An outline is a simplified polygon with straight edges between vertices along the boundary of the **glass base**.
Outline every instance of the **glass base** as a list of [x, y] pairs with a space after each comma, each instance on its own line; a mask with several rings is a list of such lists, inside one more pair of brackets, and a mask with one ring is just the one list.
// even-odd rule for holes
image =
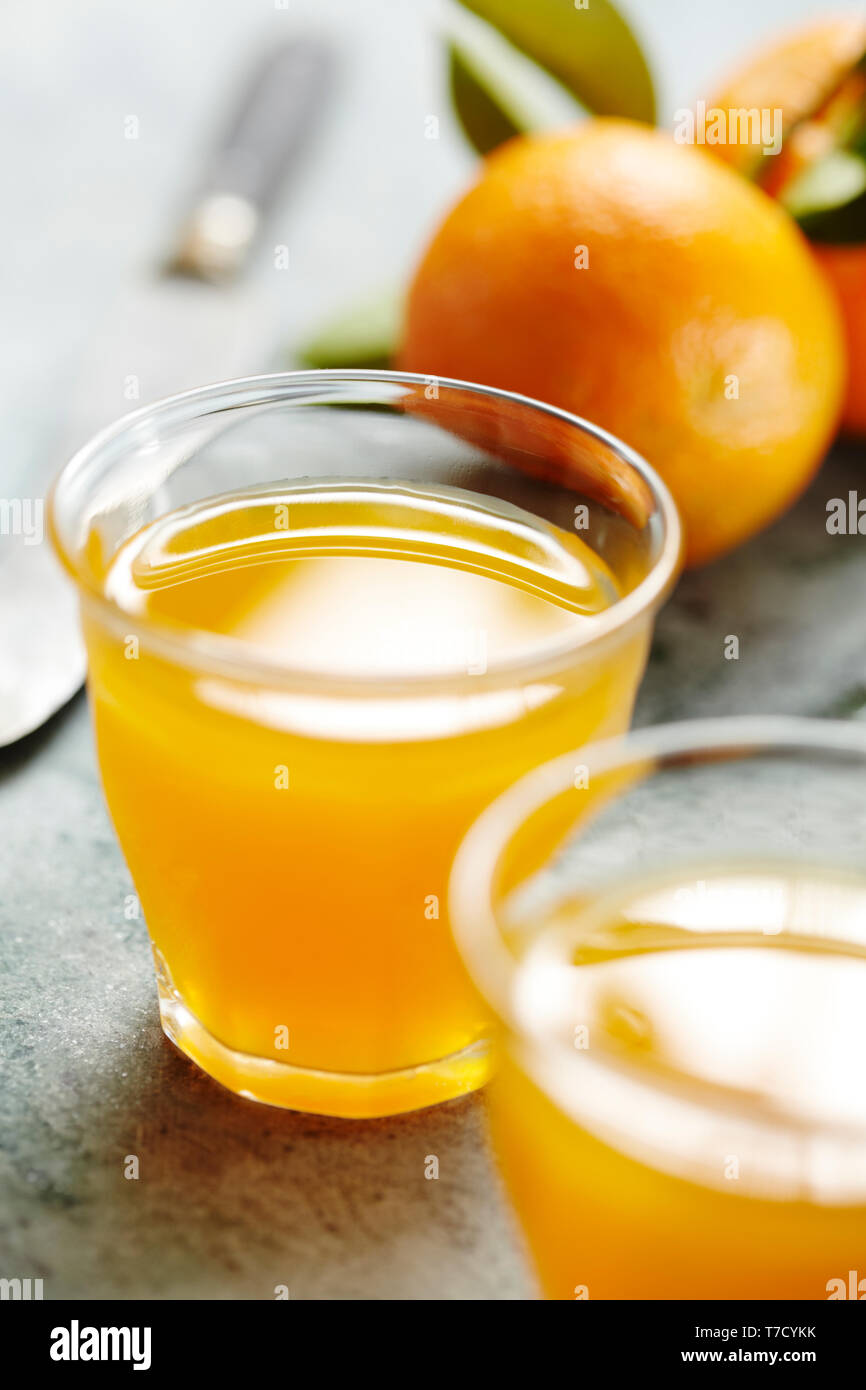
[[236, 1051], [217, 1040], [189, 1010], [178, 993], [157, 978], [162, 1028], [168, 1038], [206, 1073], [234, 1093], [250, 1100], [302, 1112], [342, 1118], [377, 1118], [424, 1108], [472, 1092], [485, 1084], [491, 1073], [491, 1043], [484, 1039], [451, 1056], [411, 1068], [373, 1075], [330, 1072], [298, 1067]]

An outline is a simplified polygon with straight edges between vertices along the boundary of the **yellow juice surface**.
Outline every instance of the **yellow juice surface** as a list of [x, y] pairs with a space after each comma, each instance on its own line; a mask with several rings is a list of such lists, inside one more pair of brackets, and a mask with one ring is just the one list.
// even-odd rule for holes
[[866, 1091], [861, 1077], [866, 1044], [866, 880], [812, 871], [728, 866], [669, 882], [629, 887], [588, 920], [567, 907], [539, 934], [522, 962], [513, 1000], [526, 1035], [512, 1047], [490, 1095], [495, 1143], [547, 1297], [558, 1299], [813, 1299], [866, 1297]]
[[[195, 1020], [179, 1044], [234, 1089], [297, 1108], [370, 1115], [444, 1099], [482, 1081], [477, 1060], [444, 1065], [426, 1083], [413, 1076], [353, 1089], [353, 1076], [377, 1077], [451, 1059], [487, 1034], [488, 1025], [452, 945], [445, 910], [446, 883], [455, 847], [481, 807], [526, 769], [598, 732], [618, 731], [627, 725], [648, 637], [642, 628], [594, 658], [577, 653], [552, 675], [494, 675], [500, 664], [539, 655], [554, 641], [575, 642], [620, 594], [615, 577], [583, 541], [504, 503], [448, 488], [334, 481], [218, 498], [162, 518], [125, 543], [108, 569], [104, 588], [131, 619], [155, 619], [194, 644], [202, 631], [260, 666], [251, 674], [189, 667], [142, 638], [140, 645], [86, 617], [97, 743], [107, 800], [143, 906], [164, 979]], [[198, 1025], [221, 1046], [265, 1063], [251, 1072], [201, 1051]], [[310, 1069], [328, 1076], [288, 1076], [288, 1068]]]

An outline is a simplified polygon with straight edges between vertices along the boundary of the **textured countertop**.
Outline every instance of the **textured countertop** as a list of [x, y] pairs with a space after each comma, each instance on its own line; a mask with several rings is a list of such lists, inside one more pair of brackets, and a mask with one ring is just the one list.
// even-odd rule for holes
[[[296, 1298], [524, 1298], [532, 1292], [483, 1144], [483, 1101], [475, 1098], [389, 1121], [335, 1123], [240, 1102], [196, 1071], [161, 1036], [145, 925], [123, 917], [130, 881], [101, 803], [85, 699], [80, 696], [45, 729], [0, 756], [0, 1057], [0, 1276], [43, 1277], [46, 1297], [269, 1298], [280, 1283]], [[239, 0], [92, 4], [83, 18], [53, 0], [34, 7], [11, 3], [0, 90], [18, 134], [12, 165], [13, 213], [3, 232], [19, 260], [11, 282], [4, 362], [0, 493], [13, 496], [42, 457], [53, 408], [60, 409], [65, 372], [95, 308], [165, 233], [166, 206], [179, 197], [242, 45], [252, 51], [281, 24], [330, 29], [342, 50], [346, 70], [301, 185], [278, 214], [296, 268], [279, 304], [279, 330], [287, 341], [360, 289], [401, 272], [441, 203], [458, 190], [471, 165], [448, 121], [434, 52], [423, 31], [431, 6], [372, 0], [253, 8]], [[826, 501], [864, 485], [864, 450], [838, 449], [795, 512], [737, 554], [684, 580], [660, 621], [637, 721], [739, 712], [866, 716], [866, 556], [863, 539], [826, 534]], [[645, 32], [662, 78], [662, 114], [698, 94], [701, 77], [780, 16], [816, 8], [784, 1], [723, 9], [635, 1], [626, 7]], [[141, 116], [142, 142], [133, 152], [122, 140], [123, 117]], [[442, 110], [444, 130], [439, 142], [423, 141], [424, 115]], [[740, 638], [739, 661], [723, 658], [727, 635]], [[139, 1181], [124, 1179], [124, 1158], [140, 1159]], [[428, 1154], [439, 1157], [439, 1181], [423, 1176]]]

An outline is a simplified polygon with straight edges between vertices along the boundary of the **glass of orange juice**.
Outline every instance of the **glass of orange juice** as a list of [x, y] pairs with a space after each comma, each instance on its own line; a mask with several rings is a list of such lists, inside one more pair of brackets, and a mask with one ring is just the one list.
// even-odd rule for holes
[[654, 728], [566, 755], [529, 774], [482, 813], [457, 854], [451, 886], [452, 922], [471, 975], [501, 1024], [501, 1067], [488, 1092], [494, 1145], [546, 1297], [554, 1299], [822, 1299], [866, 1296], [866, 1094], [862, 1074], [866, 1043], [866, 731], [833, 721], [730, 719]]
[[383, 372], [282, 374], [206, 387], [138, 411], [100, 434], [67, 465], [55, 487], [50, 511], [56, 548], [78, 587], [89, 662], [89, 688], [104, 792], [152, 937], [163, 1028], [201, 1068], [241, 1095], [301, 1110], [347, 1116], [381, 1115], [419, 1107], [472, 1090], [487, 1079], [489, 1016], [466, 980], [446, 920], [447, 877], [458, 842], [483, 805], [530, 767], [582, 738], [627, 726], [655, 612], [676, 577], [679, 525], [666, 489], [643, 461], [599, 430], [540, 403], [466, 384]]

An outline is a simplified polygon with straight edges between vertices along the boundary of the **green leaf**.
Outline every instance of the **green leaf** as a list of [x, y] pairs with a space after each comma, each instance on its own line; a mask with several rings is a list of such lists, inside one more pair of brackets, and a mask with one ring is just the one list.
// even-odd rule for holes
[[479, 82], [471, 65], [457, 46], [452, 44], [449, 55], [449, 84], [452, 103], [465, 133], [471, 143], [479, 153], [485, 154], [518, 133], [520, 128], [499, 104], [488, 95], [484, 85]]
[[527, 69], [515, 62], [522, 54], [552, 77], [575, 100], [595, 114], [623, 116], [654, 123], [655, 101], [651, 76], [637, 39], [609, 0], [586, 0], [585, 8], [568, 0], [464, 0], [463, 6], [507, 41], [506, 48], [495, 44], [495, 32], [484, 39], [481, 29], [454, 33], [454, 23], [449, 20], [451, 51], [451, 83], [459, 116], [472, 142], [484, 153], [509, 135], [558, 123], [545, 115], [537, 86], [532, 90]]
[[860, 245], [866, 242], [866, 193], [842, 207], [831, 209], [824, 212], [805, 215], [797, 219], [802, 230], [811, 242], [833, 245]]
[[404, 293], [390, 286], [380, 288], [325, 323], [319, 331], [297, 351], [297, 357], [306, 366], [323, 369], [344, 367], [367, 368], [388, 367], [397, 344], [403, 317]]
[[449, 46], [449, 83], [454, 108], [467, 137], [482, 156], [516, 134], [573, 122], [586, 115], [586, 111], [565, 88], [517, 49], [493, 27], [470, 14], [451, 6], [443, 30]]
[[836, 149], [806, 168], [783, 192], [781, 201], [811, 240], [826, 243], [854, 243], [866, 241], [866, 161], [859, 153]]
[[789, 212], [795, 217], [836, 209], [852, 201], [866, 190], [866, 162], [856, 154], [842, 150], [835, 150], [809, 166], [785, 189], [783, 201]]

